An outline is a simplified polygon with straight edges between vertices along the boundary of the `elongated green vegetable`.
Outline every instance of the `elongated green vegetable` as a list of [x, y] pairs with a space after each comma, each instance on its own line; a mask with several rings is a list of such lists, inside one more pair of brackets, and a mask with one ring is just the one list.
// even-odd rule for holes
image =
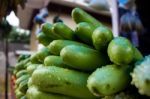
[[15, 68], [18, 70], [25, 69], [26, 67], [25, 66], [29, 61], [30, 63], [30, 58], [28, 58], [16, 64]]
[[98, 50], [103, 51], [101, 50], [106, 50], [110, 41], [113, 39], [113, 35], [112, 31], [108, 28], [103, 26], [99, 26], [101, 27], [96, 28], [93, 33], [92, 35], [92, 39], [94, 47]]
[[27, 99], [27, 97], [25, 95], [20, 98], [21, 99]]
[[75, 40], [75, 34], [73, 30], [63, 23], [61, 22], [57, 22], [59, 23], [55, 23], [53, 27], [53, 32], [58, 35], [62, 37], [67, 40]]
[[60, 52], [62, 49], [63, 48], [66, 46], [71, 45], [76, 45], [90, 47], [88, 45], [74, 41], [66, 40], [55, 40], [53, 41], [47, 46], [50, 52], [55, 55], [60, 55]]
[[23, 81], [27, 79], [29, 79], [30, 76], [27, 74], [20, 77], [20, 78], [16, 80], [16, 85], [19, 86], [19, 84]]
[[45, 23], [43, 24], [42, 25], [42, 32], [47, 36], [54, 40], [57, 39], [62, 39], [64, 38], [59, 35], [54, 33], [53, 30], [53, 25], [49, 23]]
[[54, 66], [49, 66], [51, 67], [45, 67], [37, 69], [33, 72], [32, 77], [32, 81], [34, 85], [38, 87], [39, 90], [47, 92], [50, 92], [62, 94], [79, 98], [91, 99], [95, 99], [95, 98], [89, 91], [86, 86], [87, 82], [87, 79], [89, 75], [85, 73], [72, 70], [62, 68]]
[[33, 86], [32, 80], [31, 76], [28, 80], [28, 84], [27, 82], [28, 88]]
[[45, 33], [41, 32], [37, 35], [37, 38], [39, 42], [40, 43], [44, 45], [45, 46], [46, 46], [54, 39], [52, 39], [44, 34]]
[[44, 65], [47, 66], [53, 66], [64, 67], [69, 68], [67, 67], [71, 67], [65, 64], [64, 63], [61, 57], [59, 56], [49, 55], [51, 56], [47, 56], [44, 60]]
[[92, 24], [85, 22], [80, 22], [79, 24], [78, 22], [77, 28], [76, 26], [75, 32], [78, 38], [84, 42], [85, 43], [92, 45], [93, 44], [92, 41], [92, 35], [95, 28]]
[[58, 94], [50, 93], [46, 93], [38, 90], [38, 88], [34, 86], [30, 87], [27, 91], [26, 95], [27, 99], [77, 99], [72, 97], [71, 97]]
[[15, 92], [16, 99], [19, 99], [23, 96], [25, 95], [18, 89], [16, 89]]
[[28, 74], [27, 70], [20, 70], [18, 73], [17, 71], [16, 78], [19, 78], [24, 75]]
[[123, 65], [127, 64], [126, 65], [131, 63], [133, 61], [134, 55], [133, 45], [131, 43], [127, 38], [121, 37], [117, 37], [112, 40], [111, 41], [108, 46], [107, 51], [109, 57], [112, 62], [118, 65]]
[[61, 50], [60, 56], [62, 57], [62, 58], [65, 64], [66, 64], [72, 67], [73, 68], [85, 71], [92, 71], [99, 67], [100, 67], [109, 63], [108, 59], [109, 58], [105, 56], [107, 55], [104, 55], [96, 50], [89, 48], [81, 46], [74, 45], [70, 45], [65, 47]]
[[46, 47], [45, 47], [41, 49], [32, 55], [31, 56], [31, 62], [34, 64], [39, 64], [44, 62], [45, 57], [49, 56], [51, 53], [50, 53], [48, 48]]
[[29, 78], [25, 80], [20, 83], [18, 88], [19, 88], [20, 91], [25, 94], [28, 88], [28, 80]]
[[32, 64], [41, 64], [43, 62], [39, 61], [39, 60], [36, 53], [33, 53], [30, 58]]
[[72, 11], [72, 17], [76, 23], [85, 22], [89, 23], [95, 26], [95, 27], [102, 26], [102, 23], [100, 22], [96, 19], [83, 10], [79, 8], [74, 8]]
[[123, 90], [130, 84], [131, 78], [130, 76], [131, 68], [128, 68], [131, 66], [124, 66], [112, 65], [109, 65], [105, 66], [101, 67], [103, 68], [99, 68], [89, 76], [87, 85], [89, 89], [94, 95], [99, 96], [103, 96], [112, 95]]
[[134, 47], [133, 49], [134, 51], [133, 62], [139, 61], [140, 60], [144, 58], [142, 54], [138, 49]]
[[29, 75], [32, 75], [33, 71], [41, 64], [31, 64], [26, 68], [28, 69], [26, 69]]

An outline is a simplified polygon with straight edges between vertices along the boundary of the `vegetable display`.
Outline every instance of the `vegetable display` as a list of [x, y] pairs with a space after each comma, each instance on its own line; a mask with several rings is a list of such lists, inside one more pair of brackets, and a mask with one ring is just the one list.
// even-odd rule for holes
[[[20, 60], [16, 65], [15, 72], [13, 73], [17, 76], [16, 85], [16, 98], [19, 99], [25, 98], [23, 99], [144, 99], [150, 95], [150, 55], [144, 58], [138, 49], [134, 47], [128, 39], [123, 37], [114, 37], [111, 29], [105, 26], [100, 22], [86, 12], [79, 8], [75, 8], [72, 12], [72, 16], [73, 20], [77, 23], [77, 27], [73, 30], [65, 24], [60, 22], [55, 24], [45, 23], [42, 26], [42, 30], [38, 37], [39, 43], [43, 44], [45, 47], [32, 54], [30, 57], [26, 57]], [[130, 87], [132, 86], [134, 90], [130, 94]]]

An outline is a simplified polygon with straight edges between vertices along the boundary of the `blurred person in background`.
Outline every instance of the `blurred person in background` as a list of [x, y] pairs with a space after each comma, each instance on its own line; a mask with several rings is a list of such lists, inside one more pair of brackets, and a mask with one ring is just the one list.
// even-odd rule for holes
[[145, 1], [137, 0], [118, 0], [119, 6], [119, 11], [120, 31], [120, 35], [129, 39], [135, 47], [136, 47], [144, 54], [142, 55], [146, 55], [150, 54], [150, 33], [149, 35], [150, 29], [150, 21], [148, 17], [149, 17], [149, 13], [147, 12], [148, 8], [148, 1], [144, 0]]

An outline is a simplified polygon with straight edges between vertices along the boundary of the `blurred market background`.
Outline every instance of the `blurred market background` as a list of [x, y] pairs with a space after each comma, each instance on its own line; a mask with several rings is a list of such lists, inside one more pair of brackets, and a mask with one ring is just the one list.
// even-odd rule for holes
[[[1, 22], [0, 35], [0, 83], [0, 99], [6, 99], [6, 91], [8, 91], [8, 98], [10, 99], [14, 99], [14, 94], [11, 88], [11, 86], [13, 86], [11, 82], [12, 78], [11, 77], [11, 70], [14, 66], [16, 63], [17, 59], [20, 54], [26, 54], [31, 53], [35, 51], [41, 47], [41, 45], [37, 42], [36, 38], [36, 34], [40, 31], [39, 28], [42, 23], [47, 21], [53, 23], [56, 21], [62, 21], [67, 24], [73, 29], [75, 27], [75, 23], [72, 20], [71, 15], [70, 17], [71, 10], [75, 7], [80, 7], [87, 11], [91, 14], [99, 19], [104, 21], [105, 24], [111, 27], [111, 20], [108, 5], [105, 0], [99, 3], [102, 5], [98, 7], [100, 5], [93, 5], [97, 3], [90, 3], [96, 8], [93, 8], [89, 5], [91, 0], [22, 0], [19, 4], [15, 4], [15, 1], [18, 1], [16, 0], [12, 0], [13, 2], [7, 2], [10, 0], [2, 1], [0, 0], [0, 18]], [[6, 79], [6, 74], [8, 74], [8, 81], [7, 83], [5, 82], [7, 78]], [[8, 72], [6, 72], [6, 67], [8, 67]], [[7, 64], [6, 58], [9, 62]], [[8, 90], [4, 89], [8, 87]], [[7, 54], [8, 54], [8, 58], [7, 59]], [[7, 52], [6, 50], [8, 50], [8, 53]], [[7, 41], [6, 39], [7, 36]]]

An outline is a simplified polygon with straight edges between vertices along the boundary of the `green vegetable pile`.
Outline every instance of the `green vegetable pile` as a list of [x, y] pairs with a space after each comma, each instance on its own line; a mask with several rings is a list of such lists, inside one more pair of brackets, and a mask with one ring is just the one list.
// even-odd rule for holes
[[46, 23], [42, 24], [42, 31], [37, 37], [38, 41], [45, 46], [45, 47], [36, 52], [29, 57], [22, 58], [16, 65], [15, 74], [17, 78], [16, 83], [16, 95], [17, 99], [146, 99], [150, 94], [150, 55], [144, 58], [138, 49], [133, 46], [129, 40], [123, 37], [113, 37], [112, 31], [80, 8], [75, 8], [72, 12], [72, 16], [73, 20], [77, 23], [77, 27], [73, 30], [65, 24], [60, 22], [54, 24]]

